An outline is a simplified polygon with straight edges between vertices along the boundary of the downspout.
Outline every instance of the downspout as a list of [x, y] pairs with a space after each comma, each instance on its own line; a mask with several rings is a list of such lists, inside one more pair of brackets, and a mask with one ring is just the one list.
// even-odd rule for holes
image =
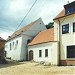
[[61, 61], [60, 63], [61, 57], [61, 48], [60, 45], [61, 47], [60, 43], [61, 45], [60, 39], [61, 41], [61, 30], [60, 26], [61, 24], [59, 19], [58, 18], [59, 26], [59, 67], [61, 65]]

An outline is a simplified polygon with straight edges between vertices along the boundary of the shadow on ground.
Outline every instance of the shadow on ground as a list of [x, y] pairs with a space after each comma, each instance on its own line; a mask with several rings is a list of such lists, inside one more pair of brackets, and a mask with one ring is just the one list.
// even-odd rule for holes
[[13, 66], [24, 64], [27, 64], [25, 62], [21, 62], [15, 61], [8, 61], [10, 60], [6, 61], [9, 63], [4, 64], [0, 64], [0, 68], [3, 68]]

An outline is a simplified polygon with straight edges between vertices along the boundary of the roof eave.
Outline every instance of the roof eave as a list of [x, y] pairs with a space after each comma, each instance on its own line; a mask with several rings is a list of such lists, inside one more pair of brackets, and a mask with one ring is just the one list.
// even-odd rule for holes
[[48, 41], [46, 42], [38, 43], [30, 45], [27, 46], [31, 46], [41, 44], [51, 42], [60, 42], [58, 41]]
[[53, 19], [54, 20], [55, 20], [68, 16], [75, 14], [75, 12], [64, 16], [63, 16]]

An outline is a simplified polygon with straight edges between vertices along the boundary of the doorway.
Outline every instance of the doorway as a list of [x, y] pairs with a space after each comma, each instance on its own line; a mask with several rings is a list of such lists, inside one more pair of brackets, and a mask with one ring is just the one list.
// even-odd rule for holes
[[29, 61], [33, 60], [33, 51], [31, 49], [29, 52]]

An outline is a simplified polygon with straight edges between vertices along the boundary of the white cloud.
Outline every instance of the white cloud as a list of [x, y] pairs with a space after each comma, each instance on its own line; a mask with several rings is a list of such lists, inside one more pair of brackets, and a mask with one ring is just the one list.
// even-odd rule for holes
[[17, 18], [21, 18], [24, 17], [31, 5], [28, 4], [28, 1], [24, 0], [13, 0], [9, 1], [9, 4], [5, 14], [5, 16], [9, 16], [8, 17], [13, 19], [16, 20]]
[[8, 37], [9, 36], [13, 33], [2, 32], [2, 34], [0, 31], [0, 37], [1, 37], [6, 40]]
[[[67, 4], [67, 2], [68, 0], [37, 0], [37, 2], [33, 8], [24, 21], [21, 26], [24, 26], [26, 23], [26, 25], [32, 21], [40, 17], [42, 17], [43, 20], [45, 24], [47, 24], [52, 21], [55, 16], [61, 11], [62, 11], [63, 7], [63, 5]], [[5, 26], [8, 25], [8, 28], [10, 24], [11, 29], [16, 29], [13, 27], [17, 27], [17, 26], [20, 22], [22, 19], [26, 14], [34, 2], [36, 0], [4, 0], [5, 4], [6, 5], [3, 5], [3, 3], [0, 4], [0, 5], [4, 6], [4, 9], [0, 9], [0, 11], [4, 11], [1, 13], [3, 14], [2, 18], [3, 18], [7, 17], [5, 18], [10, 21], [7, 21], [7, 25], [6, 23]], [[12, 33], [5, 32], [7, 33], [3, 32], [1, 34], [0, 32], [0, 36], [3, 36], [1, 37], [8, 38], [6, 37]], [[70, 0], [68, 1], [70, 2], [75, 1], [75, 0]], [[4, 19], [3, 22], [4, 22], [3, 25], [5, 23]]]

